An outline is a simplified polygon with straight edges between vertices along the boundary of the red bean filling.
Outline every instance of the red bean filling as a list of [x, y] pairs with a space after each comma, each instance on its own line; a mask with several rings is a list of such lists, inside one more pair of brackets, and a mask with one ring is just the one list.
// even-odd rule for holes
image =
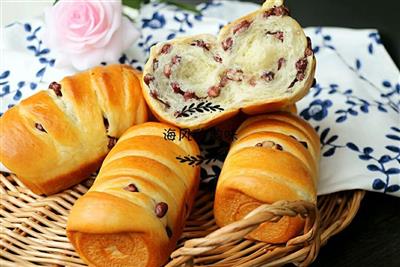
[[207, 96], [213, 97], [217, 97], [221, 94], [220, 93], [221, 88], [218, 86], [213, 86], [209, 88], [207, 94], [209, 95]]
[[281, 31], [274, 31], [276, 32], [267, 31], [266, 33], [267, 35], [271, 35], [273, 36], [282, 42], [284, 41], [284, 33]]
[[180, 85], [176, 82], [171, 82], [170, 85], [174, 92], [174, 93], [179, 94], [183, 96], [185, 101], [187, 101], [191, 99], [195, 99], [197, 100], [202, 99], [193, 92], [188, 91], [184, 92], [183, 89], [182, 91]]
[[160, 51], [160, 54], [167, 54], [171, 51], [172, 45], [170, 44], [164, 44]]
[[262, 79], [268, 82], [273, 80], [274, 79], [274, 75], [275, 75], [273, 72], [269, 71], [270, 72], [266, 72], [262, 74], [261, 79]]
[[255, 85], [256, 87], [257, 82], [257, 78], [254, 76], [250, 78], [249, 83], [250, 85], [254, 87]]
[[185, 93], [181, 90], [180, 86], [177, 82], [173, 82], [170, 84], [174, 92], [174, 93], [183, 94]]
[[286, 62], [287, 61], [283, 58], [280, 58], [278, 61], [278, 69], [279, 71]]
[[130, 184], [123, 189], [130, 192], [139, 192], [138, 188], [135, 186], [136, 185], [132, 183]]
[[171, 75], [172, 71], [171, 70], [171, 66], [170, 64], [166, 64], [164, 67], [163, 72], [165, 76], [169, 79]]
[[233, 39], [230, 37], [226, 39], [222, 42], [222, 46], [224, 50], [225, 51], [226, 51], [232, 47], [233, 43]]
[[108, 130], [109, 126], [109, 122], [107, 118], [103, 117], [103, 123], [104, 125], [106, 130]]
[[151, 74], [146, 74], [143, 79], [144, 79], [145, 84], [146, 84], [148, 87], [150, 83], [155, 80], [154, 76], [150, 75]]
[[223, 60], [222, 59], [219, 55], [214, 55], [214, 57], [213, 57], [216, 62], [221, 63], [222, 63]]
[[115, 145], [117, 142], [117, 138], [111, 136], [107, 136], [109, 139], [108, 145], [108, 149], [112, 149]]
[[232, 69], [228, 69], [225, 73], [226, 78], [229, 80], [235, 81], [239, 82], [243, 80], [243, 70], [239, 69], [236, 70]]
[[[303, 141], [299, 141], [304, 147], [308, 149], [308, 145], [307, 142]], [[298, 140], [295, 136], [291, 135], [290, 136], [290, 137], [296, 140], [297, 142]]]
[[275, 7], [264, 12], [264, 18], [267, 18], [271, 16], [285, 16], [290, 15], [289, 9], [284, 6], [278, 6], [280, 7]]
[[207, 51], [209, 51], [211, 47], [212, 46], [208, 43], [207, 43], [203, 40], [196, 40], [190, 44], [193, 46], [197, 46], [202, 48]]
[[223, 74], [223, 76], [222, 76], [218, 86], [222, 88], [226, 86], [229, 80], [228, 79], [226, 75], [227, 74]]
[[309, 56], [313, 55], [312, 45], [311, 40], [308, 36], [307, 39], [307, 47], [305, 51], [305, 56]]
[[295, 65], [296, 67], [297, 72], [296, 77], [289, 86], [288, 88], [289, 88], [293, 87], [296, 82], [304, 80], [305, 76], [305, 71], [307, 67], [308, 64], [307, 57], [313, 55], [311, 40], [308, 36], [307, 39], [307, 46], [304, 53], [304, 57], [298, 60]]
[[308, 145], [307, 142], [303, 141], [300, 141], [301, 144], [307, 149], [308, 149]]
[[288, 88], [292, 88], [297, 81], [298, 81], [296, 77], [289, 86]]
[[35, 123], [35, 128], [39, 130], [40, 131], [47, 133], [47, 132], [44, 128], [40, 123]]
[[306, 59], [305, 57], [300, 59], [296, 62], [295, 67], [296, 65], [296, 70], [299, 72], [304, 72], [306, 69], [308, 64], [307, 57]]
[[247, 20], [244, 20], [242, 21], [234, 27], [233, 32], [234, 35], [238, 33], [242, 32], [248, 29], [250, 26], [252, 22], [251, 22]]
[[164, 217], [168, 210], [168, 204], [164, 202], [160, 202], [156, 204], [155, 208], [155, 212], [157, 217], [160, 218]]
[[186, 92], [185, 92], [183, 96], [185, 101], [187, 101], [191, 99], [195, 99], [197, 100], [200, 98], [193, 92], [188, 91]]
[[180, 56], [176, 55], [171, 59], [171, 63], [175, 65], [176, 64], [180, 63], [182, 58]]
[[275, 147], [277, 150], [283, 151], [283, 147], [279, 144], [276, 144]]
[[48, 88], [54, 91], [57, 96], [60, 97], [62, 96], [61, 88], [61, 84], [60, 84], [56, 82], [52, 82], [52, 84], [51, 82]]
[[152, 65], [153, 71], [154, 71], [158, 68], [159, 64], [159, 61], [155, 58], [154, 57]]
[[150, 93], [151, 97], [152, 97], [164, 105], [168, 108], [170, 108], [170, 104], [166, 101], [164, 101], [160, 98], [158, 94], [155, 90], [151, 90]]

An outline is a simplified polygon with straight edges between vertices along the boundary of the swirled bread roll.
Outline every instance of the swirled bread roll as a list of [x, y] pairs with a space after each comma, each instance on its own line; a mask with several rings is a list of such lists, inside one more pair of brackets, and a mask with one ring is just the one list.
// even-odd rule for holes
[[[291, 113], [280, 112], [248, 118], [237, 130], [237, 140], [232, 144], [222, 169], [217, 186], [214, 207], [214, 214], [218, 225], [223, 226], [240, 219], [257, 207], [265, 203], [271, 203], [281, 200], [303, 200], [316, 203], [316, 190], [319, 170], [318, 165], [320, 150], [319, 137], [312, 127], [304, 120]], [[278, 243], [285, 242], [299, 233], [304, 225], [304, 220], [299, 217], [284, 217], [278, 222], [271, 222], [265, 223], [249, 234], [248, 238], [271, 243]]]
[[132, 127], [123, 135], [105, 159], [95, 182], [88, 192], [75, 203], [68, 218], [67, 231], [67, 236], [83, 260], [91, 266], [134, 266], [147, 267], [160, 266], [164, 264], [175, 247], [176, 243], [182, 232], [185, 220], [192, 206], [199, 182], [199, 166], [192, 167], [179, 162], [176, 157], [184, 155], [199, 155], [199, 149], [195, 141], [186, 139], [170, 141], [164, 140], [163, 133], [168, 128], [179, 130], [165, 124], [149, 122], [144, 124]]
[[50, 194], [58, 192], [80, 182], [99, 168], [103, 159], [124, 131], [133, 125], [142, 123], [147, 120], [147, 108], [143, 98], [139, 81], [141, 74], [128, 66], [122, 65], [112, 65], [104, 67], [97, 67], [75, 75], [63, 78], [59, 83], [54, 82], [50, 84], [49, 90], [41, 91], [30, 97], [8, 110], [0, 119], [0, 160], [6, 167], [17, 175], [21, 181], [37, 194]]
[[315, 68], [315, 62], [310, 39], [306, 37], [300, 25], [289, 16], [289, 11], [283, 4], [283, 0], [267, 0], [259, 10], [236, 20], [222, 28], [218, 36], [208, 35], [201, 35], [179, 38], [160, 43], [152, 47], [149, 59], [144, 68], [143, 87], [144, 96], [150, 108], [158, 119], [178, 126], [182, 128], [200, 129], [212, 126], [233, 116], [241, 110], [248, 114], [256, 114], [279, 110], [296, 102], [306, 94], [313, 83]]

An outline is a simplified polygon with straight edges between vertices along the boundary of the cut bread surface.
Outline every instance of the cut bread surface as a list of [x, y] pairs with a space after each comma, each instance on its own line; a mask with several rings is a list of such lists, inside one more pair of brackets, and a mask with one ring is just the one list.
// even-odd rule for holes
[[[300, 25], [288, 15], [288, 11], [283, 5], [270, 7], [266, 4], [261, 9], [225, 26], [221, 31], [218, 37], [211, 35], [200, 35], [175, 39], [167, 42], [156, 44], [151, 50], [151, 55], [144, 69], [143, 84], [144, 95], [151, 109], [159, 119], [169, 122], [178, 126], [196, 129], [211, 126], [220, 121], [222, 116], [228, 117], [232, 116], [241, 109], [259, 106], [263, 107], [269, 103], [274, 104], [278, 108], [292, 104], [305, 95], [312, 83], [314, 76], [315, 63], [309, 39], [305, 35]], [[271, 1], [278, 5], [281, 1]], [[262, 107], [260, 112], [264, 111]]]

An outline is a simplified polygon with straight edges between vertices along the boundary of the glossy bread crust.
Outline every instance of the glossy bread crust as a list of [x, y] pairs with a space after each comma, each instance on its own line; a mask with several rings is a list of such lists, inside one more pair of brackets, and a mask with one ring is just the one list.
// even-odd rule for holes
[[133, 125], [145, 122], [147, 118], [147, 108], [142, 94], [140, 82], [141, 73], [126, 65], [111, 65], [104, 67], [98, 67], [65, 78], [58, 83], [51, 83], [49, 90], [41, 91], [8, 110], [0, 119], [0, 127], [2, 132], [0, 136], [0, 160], [7, 168], [13, 172], [35, 193], [49, 195], [60, 191], [80, 182], [99, 168], [103, 159], [109, 151], [114, 139], [119, 138], [126, 129]]
[[[186, 155], [198, 155], [200, 151], [195, 141], [186, 139], [170, 141], [163, 138], [164, 129], [178, 129], [170, 125], [152, 122], [148, 122], [131, 128], [120, 138], [116, 145], [107, 156], [93, 185], [87, 193], [76, 202], [71, 211], [67, 225], [67, 236], [85, 262], [91, 266], [126, 266], [159, 267], [166, 262], [183, 230], [185, 221], [190, 212], [199, 184], [199, 166], [193, 167], [179, 162], [176, 157]], [[167, 208], [162, 209], [159, 203], [165, 203]]]
[[[223, 226], [238, 220], [242, 218], [251, 211], [264, 203], [273, 203], [280, 200], [303, 200], [316, 203], [316, 191], [318, 179], [318, 164], [320, 151], [318, 135], [309, 124], [296, 115], [286, 112], [278, 112], [249, 118], [237, 129], [236, 139], [232, 144], [218, 180], [214, 205], [214, 214], [218, 225]], [[304, 223], [303, 219], [296, 217], [284, 217], [277, 223], [265, 223], [248, 235], [248, 238], [271, 243], [280, 243], [285, 242], [296, 235], [302, 230]]]

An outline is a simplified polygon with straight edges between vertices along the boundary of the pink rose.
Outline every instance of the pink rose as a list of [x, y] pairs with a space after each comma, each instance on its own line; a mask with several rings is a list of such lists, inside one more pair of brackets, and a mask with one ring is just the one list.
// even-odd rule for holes
[[56, 65], [62, 67], [70, 65], [79, 70], [83, 70], [98, 65], [102, 62], [116, 62], [124, 50], [128, 48], [139, 36], [139, 32], [127, 18], [122, 16], [122, 5], [121, 0], [60, 0], [52, 7], [47, 10], [45, 14], [46, 27], [45, 31], [44, 40], [50, 49], [54, 50], [57, 56]]

